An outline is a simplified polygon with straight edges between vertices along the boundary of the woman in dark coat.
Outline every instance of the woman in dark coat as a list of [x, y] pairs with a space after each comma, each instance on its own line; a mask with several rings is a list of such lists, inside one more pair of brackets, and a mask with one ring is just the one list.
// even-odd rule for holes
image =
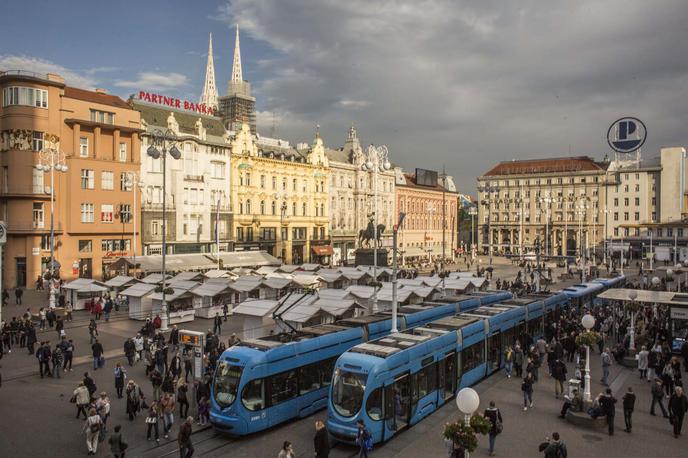
[[114, 370], [115, 384], [116, 391], [117, 393], [117, 397], [121, 399], [123, 397], [122, 394], [124, 387], [124, 381], [126, 377], [126, 372], [118, 361]]

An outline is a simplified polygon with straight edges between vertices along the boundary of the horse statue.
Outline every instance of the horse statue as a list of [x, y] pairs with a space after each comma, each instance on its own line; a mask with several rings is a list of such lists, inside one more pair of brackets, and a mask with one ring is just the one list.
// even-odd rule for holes
[[367, 228], [359, 230], [359, 246], [363, 247], [364, 242], [369, 249], [371, 247], [370, 242], [372, 240], [376, 243], [378, 248], [381, 248], [381, 238], [383, 233], [386, 228], [384, 224], [377, 224], [377, 239], [375, 236], [375, 228], [374, 224], [371, 219], [368, 224]]

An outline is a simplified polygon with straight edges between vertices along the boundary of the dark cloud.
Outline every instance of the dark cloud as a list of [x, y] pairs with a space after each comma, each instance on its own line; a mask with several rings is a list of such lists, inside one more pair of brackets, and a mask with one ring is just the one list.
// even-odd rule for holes
[[[514, 158], [588, 154], [601, 158], [607, 150], [604, 136], [609, 123], [624, 114], [644, 118], [650, 134], [645, 150], [647, 156], [655, 155], [660, 146], [686, 143], [685, 127], [688, 74], [688, 64], [683, 47], [688, 11], [684, 0], [643, 2], [612, 1], [530, 1], [508, 2], [493, 0], [458, 1], [264, 0], [233, 0], [219, 11], [223, 20], [241, 25], [243, 32], [272, 46], [280, 57], [262, 61], [255, 86], [261, 112], [278, 114], [278, 134], [294, 140], [311, 139], [316, 122], [329, 146], [342, 144], [348, 124], [355, 122], [364, 141], [387, 144], [394, 161], [410, 169], [418, 165], [440, 169], [444, 163], [463, 191], [474, 192], [475, 178], [496, 162]], [[272, 126], [272, 115], [258, 121], [265, 132]]]

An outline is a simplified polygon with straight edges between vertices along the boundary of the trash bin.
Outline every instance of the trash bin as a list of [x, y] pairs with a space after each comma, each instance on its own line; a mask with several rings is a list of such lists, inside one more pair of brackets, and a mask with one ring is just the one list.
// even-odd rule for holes
[[568, 395], [571, 400], [574, 396], [573, 391], [577, 389], [580, 394], [581, 381], [577, 379], [570, 379], [568, 382]]

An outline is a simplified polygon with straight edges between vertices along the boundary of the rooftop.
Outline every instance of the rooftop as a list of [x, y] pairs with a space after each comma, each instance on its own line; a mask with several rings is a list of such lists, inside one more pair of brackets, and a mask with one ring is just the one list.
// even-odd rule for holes
[[580, 156], [576, 157], [569, 157], [538, 159], [505, 161], [501, 162], [483, 175], [486, 176], [522, 175], [535, 174], [558, 173], [596, 171], [605, 171], [608, 164], [603, 162], [598, 162], [588, 156]]
[[92, 91], [66, 86], [64, 89], [64, 96], [69, 98], [116, 107], [119, 108], [131, 110], [132, 108], [129, 104], [119, 97], [101, 92]]

